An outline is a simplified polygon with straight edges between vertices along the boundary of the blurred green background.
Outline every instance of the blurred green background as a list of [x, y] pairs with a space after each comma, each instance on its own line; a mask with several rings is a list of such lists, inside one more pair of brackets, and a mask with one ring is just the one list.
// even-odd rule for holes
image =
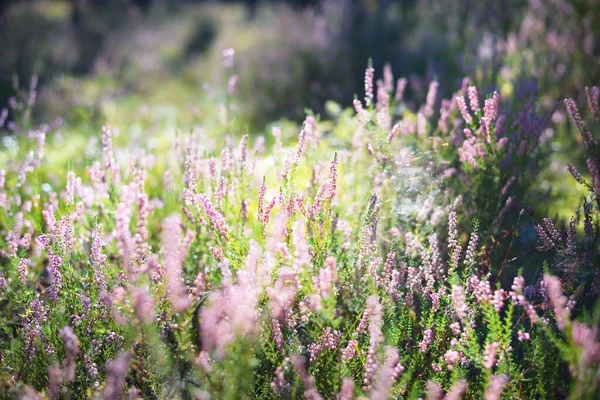
[[[47, 122], [61, 116], [70, 126], [92, 122], [94, 127], [106, 119], [122, 127], [146, 122], [144, 129], [152, 128], [157, 119], [164, 121], [177, 120], [180, 126], [190, 125], [215, 111], [215, 104], [226, 104], [229, 111], [235, 111], [236, 129], [246, 126], [252, 131], [262, 130], [270, 121], [283, 118], [301, 122], [307, 108], [322, 113], [328, 99], [345, 106], [351, 104], [354, 95], [362, 93], [363, 70], [371, 57], [378, 73], [386, 62], [391, 64], [396, 76], [410, 78], [410, 98], [417, 103], [423, 101], [429, 80], [438, 79], [445, 96], [459, 88], [462, 78], [467, 75], [487, 89], [498, 87], [505, 94], [530, 95], [532, 91], [546, 99], [546, 107], [564, 95], [582, 95], [582, 86], [600, 82], [600, 4], [595, 0], [567, 2], [558, 0], [507, 1], [425, 0], [394, 1], [368, 0], [324, 1], [229, 1], [225, 2], [138, 0], [109, 0], [35, 1], [2, 1], [0, 8], [0, 35], [2, 46], [0, 61], [0, 105], [7, 104], [16, 87], [27, 87], [32, 75], [40, 76], [34, 119]], [[224, 66], [223, 50], [234, 49], [233, 67]], [[231, 75], [237, 76], [234, 97], [226, 93]]]

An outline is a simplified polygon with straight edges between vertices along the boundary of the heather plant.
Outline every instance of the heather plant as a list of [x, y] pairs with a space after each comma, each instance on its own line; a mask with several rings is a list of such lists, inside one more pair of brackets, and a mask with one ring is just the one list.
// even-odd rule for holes
[[[417, 109], [405, 99], [406, 79], [395, 80], [388, 66], [378, 82], [371, 62], [364, 76], [364, 96], [354, 98], [353, 109], [340, 110], [331, 121], [310, 113], [292, 139], [275, 124], [268, 138], [246, 134], [217, 141], [201, 128], [168, 136], [161, 143], [145, 147], [120, 135], [117, 128], [106, 123], [84, 151], [73, 153], [68, 163], [52, 156], [63, 150], [65, 141], [56, 126], [14, 126], [10, 148], [3, 154], [0, 178], [0, 384], [5, 398], [305, 398], [376, 399], [399, 398], [596, 398], [599, 392], [600, 345], [598, 335], [597, 264], [596, 144], [570, 100], [565, 103], [588, 144], [591, 185], [573, 169], [577, 181], [591, 188], [583, 207], [584, 238], [579, 239], [577, 215], [564, 233], [546, 218], [537, 227], [538, 244], [556, 252], [546, 264], [519, 256], [522, 271], [504, 270], [503, 256], [518, 247], [512, 245], [535, 191], [527, 188], [538, 172], [540, 132], [551, 122], [530, 103], [523, 105], [492, 92], [483, 94], [468, 81], [450, 100], [438, 101], [438, 81], [431, 82], [424, 104]], [[590, 106], [597, 115], [597, 89], [589, 89]]]

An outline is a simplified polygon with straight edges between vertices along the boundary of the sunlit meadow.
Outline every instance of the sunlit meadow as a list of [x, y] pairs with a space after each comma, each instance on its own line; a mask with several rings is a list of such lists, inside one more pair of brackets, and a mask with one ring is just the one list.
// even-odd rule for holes
[[[164, 108], [143, 106], [137, 123], [124, 129], [108, 118], [85, 135], [77, 132], [81, 125], [60, 119], [38, 122], [33, 116], [38, 98], [37, 78], [14, 83], [14, 95], [0, 112], [0, 359], [0, 398], [41, 399], [376, 399], [597, 399], [600, 394], [600, 196], [600, 88], [583, 80], [572, 98], [546, 90], [528, 90], [526, 82], [508, 76], [526, 67], [510, 59], [532, 41], [514, 38], [501, 45], [505, 71], [500, 85], [480, 85], [481, 76], [466, 77], [456, 87], [433, 76], [419, 93], [419, 82], [395, 75], [390, 65], [364, 60], [364, 83], [349, 107], [328, 101], [322, 114], [307, 110], [300, 124], [281, 119], [256, 132], [244, 123], [244, 66], [233, 47], [222, 47], [215, 67], [216, 80], [191, 126], [171, 117], [153, 121], [153, 113], [168, 113]], [[572, 160], [565, 163], [553, 198], [541, 182], [548, 179], [551, 136], [572, 134]], [[446, 97], [439, 87], [450, 87]]]

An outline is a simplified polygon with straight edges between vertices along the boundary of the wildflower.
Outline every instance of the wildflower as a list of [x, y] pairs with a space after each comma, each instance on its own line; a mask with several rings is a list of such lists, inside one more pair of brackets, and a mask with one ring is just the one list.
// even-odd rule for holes
[[471, 234], [465, 255], [465, 265], [470, 266], [471, 266], [475, 265], [475, 261], [477, 248], [479, 239], [477, 232], [478, 231], [475, 231], [471, 233]]
[[500, 346], [500, 344], [496, 342], [492, 342], [492, 343], [487, 344], [485, 348], [485, 352], [483, 360], [483, 365], [485, 369], [492, 369], [496, 364], [496, 358], [497, 352]]
[[397, 81], [395, 93], [395, 99], [398, 104], [401, 100], [402, 101], [407, 84], [407, 79], [403, 78], [401, 78], [397, 80]]
[[495, 289], [493, 296], [492, 303], [495, 309], [495, 311], [499, 313], [502, 309], [504, 305], [504, 299], [506, 292], [502, 289], [497, 289], [496, 291]]
[[223, 238], [228, 239], [228, 227], [222, 214], [215, 209], [211, 201], [205, 194], [199, 196], [200, 201], [203, 206], [205, 212], [213, 227]]
[[449, 326], [453, 334], [453, 335], [458, 336], [461, 332], [461, 330], [460, 323], [456, 322], [449, 325]]
[[373, 86], [374, 74], [374, 70], [370, 65], [365, 71], [364, 85], [365, 93], [365, 103], [367, 107], [370, 107], [372, 103], [373, 99]]
[[228, 91], [231, 95], [232, 94], [235, 92], [236, 86], [238, 80], [238, 76], [237, 75], [233, 75], [229, 78], [228, 83]]
[[597, 339], [598, 333], [598, 328], [591, 328], [584, 324], [576, 321], [572, 322], [571, 335], [573, 342], [582, 349], [582, 352], [579, 359], [579, 366], [581, 370], [585, 370], [590, 367], [600, 363], [600, 344]]
[[464, 120], [467, 125], [471, 125], [473, 123], [473, 119], [469, 111], [468, 111], [466, 103], [464, 97], [461, 95], [457, 95], [456, 98], [457, 103], [462, 116]]
[[585, 143], [589, 149], [595, 148], [596, 144], [594, 139], [588, 130], [581, 116], [573, 99], [567, 97], [564, 101], [568, 112], [583, 138]]
[[446, 361], [448, 371], [452, 371], [455, 367], [455, 366], [460, 359], [461, 355], [461, 353], [455, 350], [449, 350], [445, 353], [444, 358], [445, 363]]
[[478, 92], [476, 86], [469, 86], [467, 90], [469, 100], [471, 109], [474, 113], [476, 113], [480, 111], [478, 96]]
[[285, 350], [283, 336], [279, 322], [277, 319], [272, 319], [272, 325], [273, 337], [275, 341], [277, 348], [280, 352], [282, 354], [284, 354]]
[[385, 400], [390, 397], [393, 386], [398, 378], [401, 371], [398, 369], [398, 350], [393, 347], [387, 347], [386, 349], [384, 362], [378, 373], [374, 390], [370, 393], [370, 400]]
[[304, 267], [310, 265], [311, 260], [310, 255], [310, 249], [305, 236], [305, 226], [303, 221], [299, 219], [294, 224], [292, 228], [292, 242], [294, 246], [294, 256], [295, 260], [294, 264], [294, 268], [298, 273]]
[[423, 338], [419, 344], [418, 346], [420, 350], [424, 353], [426, 353], [429, 346], [432, 343], [433, 339], [433, 331], [430, 329], [426, 329], [423, 333]]
[[[600, 87], [594, 86], [596, 87], [585, 87], [586, 96], [587, 98], [588, 104], [593, 114], [598, 121], [600, 121], [599, 96], [600, 98]], [[0, 122], [0, 126], [2, 125]]]
[[438, 93], [439, 86], [439, 82], [432, 80], [429, 86], [428, 91], [426, 98], [426, 102], [424, 110], [425, 110], [425, 116], [430, 117], [433, 113]]
[[522, 330], [520, 330], [517, 332], [517, 336], [518, 340], [522, 342], [531, 340], [530, 339], [530, 335], [529, 333]]
[[468, 307], [465, 301], [462, 287], [458, 285], [452, 285], [452, 292], [451, 297], [454, 307], [456, 313], [459, 319], [464, 322], [467, 316]]
[[456, 400], [460, 399], [466, 390], [467, 388], [467, 384], [466, 382], [461, 380], [462, 381], [457, 381], [449, 390], [444, 398], [444, 400]]
[[133, 295], [134, 299], [135, 309], [136, 315], [140, 321], [147, 324], [152, 322], [154, 318], [154, 301], [152, 297], [148, 292], [147, 287], [136, 287]]
[[508, 382], [508, 378], [503, 375], [499, 376], [495, 375], [490, 378], [490, 382], [487, 388], [484, 396], [485, 400], [500, 400], [504, 387]]
[[342, 381], [340, 392], [338, 395], [338, 400], [353, 400], [354, 398], [354, 385], [355, 387], [354, 381], [350, 378], [343, 378]]
[[330, 176], [329, 180], [330, 188], [328, 199], [330, 200], [334, 198], [337, 192], [337, 172], [338, 154], [339, 153], [335, 152], [334, 157], [331, 163], [330, 168]]
[[548, 296], [555, 315], [558, 328], [559, 328], [562, 332], [570, 321], [570, 312], [567, 307], [568, 301], [567, 297], [563, 295], [561, 285], [559, 279], [553, 276], [545, 274], [544, 277], [544, 281], [546, 285]]
[[342, 353], [343, 357], [347, 360], [351, 360], [355, 357], [358, 347], [358, 341], [356, 340], [350, 340]]
[[498, 225], [505, 219], [508, 214], [509, 210], [511, 209], [514, 204], [516, 200], [516, 196], [511, 196], [506, 200], [505, 204], [496, 218], [493, 223], [493, 224], [497, 226]]
[[125, 385], [125, 379], [129, 370], [130, 360], [128, 354], [124, 352], [120, 352], [115, 359], [109, 362], [107, 370], [106, 384], [100, 396], [104, 400], [115, 400], [121, 398]]
[[323, 335], [319, 341], [310, 345], [309, 348], [310, 360], [309, 358], [310, 363], [316, 362], [317, 358], [322, 351], [327, 350], [334, 350], [336, 349], [340, 339], [340, 334], [334, 331], [330, 326], [324, 329]]
[[18, 269], [19, 278], [22, 283], [26, 285], [27, 279], [28, 266], [29, 260], [25, 259], [24, 259], [20, 259], [17, 269]]
[[367, 354], [367, 360], [366, 362], [363, 386], [364, 390], [369, 390], [365, 388], [370, 388], [371, 381], [374, 375], [377, 364], [375, 359], [378, 348], [383, 342], [384, 338], [381, 330], [383, 325], [382, 314], [382, 307], [375, 296], [371, 296], [367, 301], [367, 308], [371, 310], [369, 324], [369, 348]]
[[275, 369], [274, 378], [270, 385], [272, 390], [277, 394], [282, 395], [289, 389], [289, 385], [286, 380], [285, 377], [283, 368], [280, 366]]
[[178, 216], [174, 215], [163, 220], [163, 237], [162, 241], [164, 254], [167, 290], [172, 306], [176, 312], [181, 312], [188, 308], [191, 302], [187, 294], [187, 290], [182, 280], [182, 266], [185, 254], [182, 251], [182, 243], [180, 239], [181, 227], [181, 223]]
[[383, 70], [383, 88], [389, 93], [393, 92], [394, 86], [394, 80], [391, 66], [389, 64], [385, 64]]
[[428, 381], [427, 383], [426, 390], [426, 399], [429, 400], [440, 400], [442, 399], [443, 393], [441, 386], [436, 382], [432, 381]]

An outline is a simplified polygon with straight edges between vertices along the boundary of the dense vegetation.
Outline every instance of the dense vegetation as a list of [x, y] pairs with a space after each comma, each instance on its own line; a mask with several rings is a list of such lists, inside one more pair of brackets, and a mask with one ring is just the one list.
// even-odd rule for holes
[[[307, 110], [300, 126], [283, 118], [255, 131], [248, 108], [261, 108], [264, 98], [293, 96], [293, 91], [255, 88], [256, 81], [271, 85], [268, 67], [257, 81], [244, 72], [262, 61], [228, 47], [219, 49], [214, 82], [189, 120], [160, 106], [139, 103], [131, 99], [105, 107], [85, 102], [38, 112], [38, 80], [35, 76], [25, 85], [15, 78], [6, 107], [0, 110], [0, 398], [121, 398], [448, 399], [555, 398], [596, 399], [600, 394], [600, 135], [600, 87], [593, 86], [599, 71], [586, 69], [595, 48], [569, 48], [569, 53], [549, 52], [540, 32], [556, 30], [530, 21], [531, 30], [498, 45], [498, 64], [472, 59], [472, 75], [454, 85], [453, 80], [395, 77], [390, 65], [369, 61], [358, 94], [349, 108], [332, 101], [322, 104], [320, 113]], [[584, 22], [580, 31], [566, 24], [563, 45], [592, 31]], [[575, 8], [561, 17], [570, 21], [586, 20], [586, 14]], [[80, 90], [83, 81], [64, 81], [59, 91]], [[107, 78], [99, 73], [82, 78], [102, 86]], [[280, 54], [299, 64], [294, 46]], [[142, 83], [144, 77], [130, 77], [134, 83], [159, 87], [164, 81]], [[296, 12], [287, 9], [277, 16], [291, 23]], [[39, 120], [61, 109], [66, 119]], [[317, 24], [315, 14], [305, 13], [301, 24]], [[317, 56], [326, 66], [335, 61]], [[315, 42], [304, 51], [314, 55]], [[538, 63], [545, 53], [546, 70]]]

